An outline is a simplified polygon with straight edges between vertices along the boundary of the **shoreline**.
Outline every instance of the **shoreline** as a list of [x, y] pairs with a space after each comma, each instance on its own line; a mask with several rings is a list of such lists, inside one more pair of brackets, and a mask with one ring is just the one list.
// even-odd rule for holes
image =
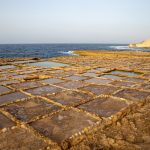
[[127, 52], [134, 51], [141, 51], [150, 52], [150, 49], [134, 48], [130, 48], [126, 45], [128, 44], [107, 44], [96, 44], [92, 43], [90, 44], [62, 44], [64, 45], [58, 44], [55, 45], [51, 44], [41, 44], [37, 45], [35, 44], [31, 45], [25, 44], [26, 45], [21, 44], [21, 45], [10, 46], [8, 45], [0, 46], [0, 58], [5, 58], [10, 57], [8, 58], [15, 57], [32, 57], [49, 58], [63, 56], [67, 56], [72, 55], [72, 51], [81, 50], [93, 50], [104, 51], [102, 50], [118, 52], [121, 51], [129, 51]]
[[102, 56], [115, 57], [119, 57], [117, 56], [122, 57], [150, 57], [150, 52], [133, 51], [111, 51], [101, 50], [103, 51], [95, 50], [75, 50], [77, 51], [73, 51], [73, 53], [78, 55], [81, 56]]
[[[49, 58], [0, 58], [0, 65], [0, 124], [1, 125], [0, 132], [0, 149], [16, 149], [20, 148], [33, 149], [45, 148], [58, 150], [62, 148], [71, 150], [84, 149], [120, 149], [124, 150], [129, 149], [142, 150], [150, 148], [150, 133], [146, 131], [150, 128], [149, 118], [150, 114], [150, 52], [106, 51], [78, 51], [74, 52], [80, 56], [65, 56]], [[42, 62], [49, 63], [50, 66], [43, 66]], [[55, 66], [61, 63], [66, 66]], [[30, 144], [24, 144], [25, 141]], [[33, 63], [32, 66], [28, 64]], [[31, 139], [25, 137], [31, 137]]]
[[16, 57], [10, 58], [11, 57], [5, 58], [0, 58], [0, 65], [8, 65], [16, 61], [18, 61], [18, 63], [22, 61], [41, 61], [52, 60], [56, 60], [60, 58], [79, 57], [92, 57], [93, 60], [93, 57], [97, 57], [104, 58], [102, 57], [115, 58], [128, 58], [126, 59], [131, 58], [149, 58], [150, 56], [150, 52], [146, 52], [136, 51], [137, 52], [129, 51], [113, 51], [101, 50], [103, 51], [95, 50], [76, 50], [74, 51], [69, 51], [69, 54], [73, 54], [71, 55], [64, 56], [52, 57], [47, 58], [33, 57], [18, 57], [14, 58]]
[[141, 59], [141, 57], [146, 58], [150, 57], [150, 52], [138, 51], [121, 51], [115, 50], [117, 51], [113, 51], [101, 50], [103, 51], [95, 50], [76, 50], [67, 52], [69, 54], [71, 54], [66, 56], [51, 57], [47, 58], [33, 57], [18, 57], [14, 58], [16, 57], [9, 58], [11, 57], [5, 58], [0, 58], [0, 65], [7, 64], [8, 64], [15, 61], [22, 61], [33, 60], [37, 61], [46, 60], [64, 57], [76, 57], [83, 56], [104, 57], [117, 57], [130, 58], [134, 57], [136, 58], [140, 57]]

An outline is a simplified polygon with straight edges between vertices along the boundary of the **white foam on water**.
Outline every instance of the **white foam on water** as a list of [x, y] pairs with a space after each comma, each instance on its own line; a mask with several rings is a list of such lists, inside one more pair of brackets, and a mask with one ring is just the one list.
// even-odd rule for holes
[[115, 49], [120, 50], [118, 49], [122, 50], [127, 49], [131, 49], [127, 46], [111, 46], [109, 47]]
[[63, 54], [76, 56], [79, 54], [75, 54], [74, 51], [70, 51], [64, 52], [65, 51], [61, 51], [59, 52]]
[[139, 48], [131, 48], [128, 46], [110, 46], [110, 48], [118, 50], [130, 50], [139, 51], [143, 49]]

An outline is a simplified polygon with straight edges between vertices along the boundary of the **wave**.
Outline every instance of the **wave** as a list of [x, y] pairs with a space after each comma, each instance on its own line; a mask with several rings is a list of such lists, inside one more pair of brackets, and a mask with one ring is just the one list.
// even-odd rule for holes
[[132, 49], [128, 47], [130, 46], [110, 46], [110, 48], [119, 50]]
[[131, 48], [128, 46], [110, 46], [111, 49], [122, 50], [128, 50], [141, 51], [144, 49], [140, 48]]
[[75, 51], [60, 51], [59, 53], [67, 55], [71, 55], [76, 56], [78, 55], [73, 52]]

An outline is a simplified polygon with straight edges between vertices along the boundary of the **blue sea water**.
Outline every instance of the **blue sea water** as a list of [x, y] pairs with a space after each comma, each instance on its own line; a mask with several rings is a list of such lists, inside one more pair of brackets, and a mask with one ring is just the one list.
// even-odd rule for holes
[[5, 58], [24, 57], [34, 57], [47, 58], [52, 57], [63, 56], [74, 55], [72, 52], [72, 51], [77, 50], [109, 50], [116, 50], [120, 51], [124, 50], [133, 51], [149, 51], [150, 53], [150, 49], [130, 48], [129, 48], [127, 44], [0, 44], [0, 58]]

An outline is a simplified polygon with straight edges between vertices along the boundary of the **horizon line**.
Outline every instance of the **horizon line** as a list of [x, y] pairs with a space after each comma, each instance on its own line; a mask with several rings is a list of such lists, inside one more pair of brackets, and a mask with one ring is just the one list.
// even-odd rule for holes
[[103, 42], [105, 43], [93, 42], [80, 42], [82, 43], [74, 42], [76, 43], [69, 42], [71, 43], [67, 42], [66, 43], [64, 42], [58, 42], [54, 43], [56, 42], [52, 43], [50, 43], [44, 42], [46, 43], [42, 42], [44, 43], [40, 42], [42, 43], [38, 42], [37, 43], [35, 42], [31, 43], [0, 43], [0, 45], [24, 45], [22, 44], [26, 45], [37, 44], [116, 44], [127, 45], [130, 43], [107, 43]]

